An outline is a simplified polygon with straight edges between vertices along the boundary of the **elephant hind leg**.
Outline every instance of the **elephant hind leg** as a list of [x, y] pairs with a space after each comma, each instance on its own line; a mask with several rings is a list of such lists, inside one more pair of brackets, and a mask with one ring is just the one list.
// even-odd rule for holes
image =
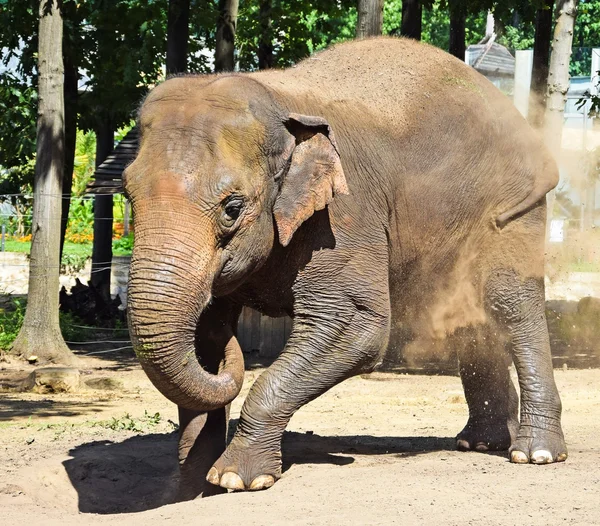
[[492, 451], [508, 450], [518, 431], [518, 396], [509, 373], [510, 358], [504, 341], [491, 324], [464, 330], [457, 338], [456, 346], [458, 350], [460, 374], [469, 411], [469, 418], [465, 427], [456, 437], [458, 450]]
[[513, 269], [497, 269], [491, 273], [486, 284], [486, 308], [497, 323], [505, 328], [509, 337], [511, 350], [518, 377], [521, 397], [519, 431], [510, 449], [512, 462], [545, 464], [565, 460], [568, 456], [561, 426], [561, 402], [554, 378], [545, 309], [544, 284], [543, 277], [522, 276]]

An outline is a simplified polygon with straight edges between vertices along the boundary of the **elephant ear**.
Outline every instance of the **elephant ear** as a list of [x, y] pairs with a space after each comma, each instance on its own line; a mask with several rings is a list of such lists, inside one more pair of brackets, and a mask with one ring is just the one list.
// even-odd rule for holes
[[295, 138], [295, 147], [292, 154], [289, 168], [283, 180], [273, 211], [278, 230], [280, 243], [284, 246], [288, 245], [293, 235], [300, 225], [317, 211], [324, 209], [332, 200], [335, 195], [349, 193], [333, 131], [324, 118], [291, 114], [284, 123], [287, 129]]

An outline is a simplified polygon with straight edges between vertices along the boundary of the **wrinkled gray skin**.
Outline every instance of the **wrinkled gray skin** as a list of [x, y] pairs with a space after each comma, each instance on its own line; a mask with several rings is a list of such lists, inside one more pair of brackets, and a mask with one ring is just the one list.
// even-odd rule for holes
[[[180, 407], [180, 453], [185, 498], [220, 489], [267, 489], [281, 476], [281, 436], [294, 411], [348, 377], [374, 369], [388, 346], [408, 331], [415, 337], [447, 335], [460, 341], [460, 369], [470, 413], [469, 422], [457, 438], [457, 447], [468, 450], [511, 449], [512, 462], [550, 463], [568, 456], [560, 424], [561, 405], [553, 377], [544, 307], [543, 262], [546, 193], [557, 183], [557, 168], [539, 141], [504, 96], [473, 70], [437, 49], [400, 39], [379, 39], [343, 44], [289, 70], [253, 74], [172, 78], [152, 91], [140, 111], [141, 146], [137, 158], [125, 171], [125, 188], [133, 204], [136, 239], [131, 270], [129, 297], [130, 327], [138, 357], [154, 385]], [[254, 384], [244, 404], [235, 437], [225, 450], [228, 405], [242, 388], [243, 358], [234, 334], [242, 304], [272, 316], [291, 315], [294, 329], [283, 353]], [[519, 377], [521, 410], [506, 367], [512, 357]]]

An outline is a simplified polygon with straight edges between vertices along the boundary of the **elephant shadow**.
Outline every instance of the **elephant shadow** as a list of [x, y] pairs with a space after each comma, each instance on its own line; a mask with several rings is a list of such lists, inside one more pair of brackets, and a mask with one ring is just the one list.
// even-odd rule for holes
[[[98, 441], [80, 445], [69, 451], [71, 457], [63, 463], [71, 483], [77, 494], [79, 511], [83, 513], [110, 514], [131, 513], [149, 510], [179, 501], [179, 470], [177, 456], [177, 431], [169, 434], [154, 434], [134, 436], [121, 442]], [[293, 465], [310, 464], [328, 464], [340, 466], [353, 464], [356, 455], [393, 455], [399, 457], [409, 457], [438, 451], [455, 450], [455, 439], [448, 437], [377, 437], [368, 435], [322, 436], [310, 432], [304, 433], [287, 431], [283, 438], [283, 472], [289, 470]], [[237, 422], [232, 420], [232, 429]]]

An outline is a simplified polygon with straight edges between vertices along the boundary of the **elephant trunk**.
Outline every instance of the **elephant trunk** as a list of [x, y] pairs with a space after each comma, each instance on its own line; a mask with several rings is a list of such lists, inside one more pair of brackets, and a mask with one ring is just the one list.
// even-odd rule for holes
[[129, 326], [135, 351], [146, 374], [161, 393], [180, 407], [197, 411], [210, 411], [227, 405], [237, 396], [243, 383], [244, 369], [242, 353], [231, 326], [223, 328], [225, 335], [220, 338], [223, 356], [219, 374], [211, 374], [203, 368], [198, 359], [203, 349], [196, 349], [196, 331], [200, 316], [211, 300], [211, 288], [216, 270], [214, 260], [215, 249], [207, 249], [211, 242], [198, 242], [198, 232], [209, 232], [207, 221], [181, 208], [164, 203], [152, 210], [135, 210], [134, 223], [136, 238], [133, 253], [128, 291]]

